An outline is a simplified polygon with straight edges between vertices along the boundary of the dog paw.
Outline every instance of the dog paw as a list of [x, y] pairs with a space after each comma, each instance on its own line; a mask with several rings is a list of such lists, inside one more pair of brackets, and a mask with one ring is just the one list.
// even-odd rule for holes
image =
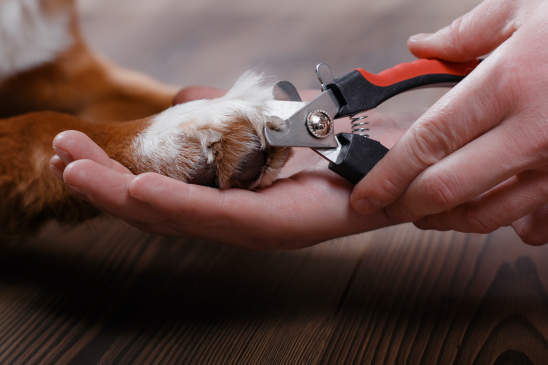
[[251, 188], [270, 185], [289, 157], [291, 152], [289, 148], [273, 148], [267, 146], [263, 132], [266, 125], [276, 128], [283, 128], [283, 120], [268, 115], [268, 101], [272, 99], [272, 85], [266, 84], [261, 76], [248, 72], [242, 76], [226, 94], [219, 98], [207, 100], [197, 100], [174, 106], [151, 119], [145, 129], [140, 132], [133, 142], [133, 152], [136, 168], [140, 172], [154, 171], [187, 182], [226, 188], [232, 187]]

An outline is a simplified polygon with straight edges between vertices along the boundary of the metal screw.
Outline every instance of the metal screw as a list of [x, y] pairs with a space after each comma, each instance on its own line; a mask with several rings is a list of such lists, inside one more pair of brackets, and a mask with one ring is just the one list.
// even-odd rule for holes
[[332, 122], [331, 118], [327, 114], [327, 113], [321, 110], [316, 110], [316, 111], [309, 113], [306, 119], [306, 123], [308, 130], [314, 137], [319, 138], [323, 138], [327, 137], [330, 133], [332, 128]]

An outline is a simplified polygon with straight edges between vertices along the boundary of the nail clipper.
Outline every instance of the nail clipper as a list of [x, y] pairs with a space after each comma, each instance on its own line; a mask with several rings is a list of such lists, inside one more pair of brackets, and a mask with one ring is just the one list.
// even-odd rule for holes
[[[321, 85], [321, 94], [309, 103], [303, 104], [295, 85], [287, 81], [280, 81], [275, 85], [274, 94], [277, 101], [292, 102], [293, 108], [298, 107], [296, 112], [287, 118], [283, 118], [281, 111], [277, 116], [285, 120], [285, 127], [279, 130], [265, 127], [266, 142], [271, 146], [284, 147], [310, 147], [328, 161], [330, 169], [354, 184], [358, 183], [389, 150], [384, 145], [370, 137], [366, 116], [356, 115], [376, 107], [387, 99], [410, 89], [438, 84], [456, 84], [472, 71], [479, 64], [479, 60], [466, 63], [450, 63], [432, 59], [420, 59], [410, 63], [403, 63], [377, 74], [370, 73], [363, 69], [358, 68], [339, 78], [335, 79], [327, 65], [323, 63], [316, 65], [316, 74]], [[352, 125], [352, 133], [334, 133], [334, 120], [343, 117], [350, 117]]]

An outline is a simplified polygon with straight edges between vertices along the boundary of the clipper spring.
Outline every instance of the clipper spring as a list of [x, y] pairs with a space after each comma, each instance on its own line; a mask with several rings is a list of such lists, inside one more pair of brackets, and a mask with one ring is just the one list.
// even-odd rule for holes
[[367, 137], [368, 138], [370, 137], [370, 133], [369, 122], [365, 121], [368, 117], [367, 115], [363, 115], [361, 116], [354, 116], [350, 117], [350, 120], [352, 128], [352, 133], [355, 134]]

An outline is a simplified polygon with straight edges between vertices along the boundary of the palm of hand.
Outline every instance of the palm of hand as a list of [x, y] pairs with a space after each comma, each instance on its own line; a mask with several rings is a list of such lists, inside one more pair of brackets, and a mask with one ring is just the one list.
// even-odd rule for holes
[[293, 159], [282, 172], [285, 176], [266, 189], [256, 192], [235, 189], [223, 191], [204, 187], [188, 185], [156, 174], [146, 174], [136, 179], [129, 187], [130, 194], [146, 204], [156, 212], [148, 221], [134, 223], [141, 228], [163, 233], [203, 237], [255, 248], [279, 248], [292, 249], [311, 245], [328, 239], [365, 231], [385, 226], [391, 223], [381, 211], [366, 217], [354, 213], [349, 204], [349, 197], [353, 186], [327, 169], [311, 151], [302, 149], [297, 151]]

